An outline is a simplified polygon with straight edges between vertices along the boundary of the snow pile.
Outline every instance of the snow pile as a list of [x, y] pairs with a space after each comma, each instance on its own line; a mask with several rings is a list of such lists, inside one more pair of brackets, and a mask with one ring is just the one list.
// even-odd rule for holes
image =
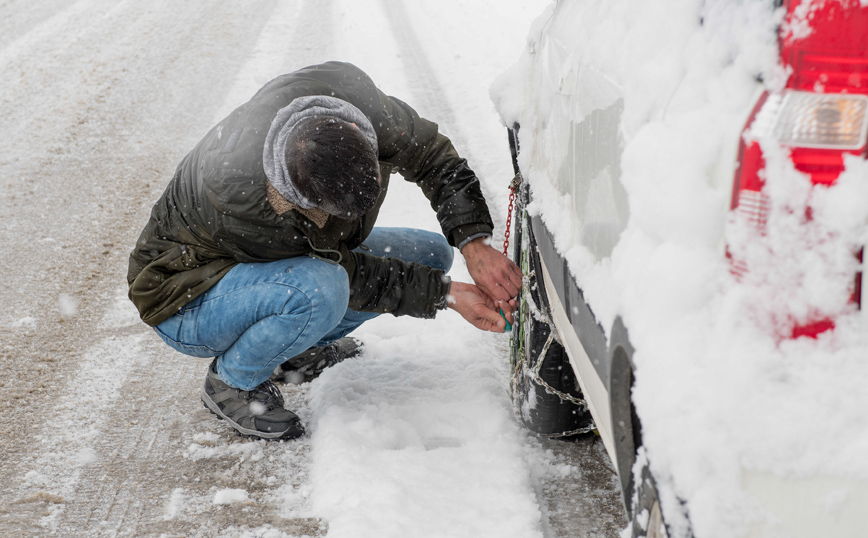
[[213, 502], [214, 504], [223, 505], [237, 503], [245, 503], [250, 502], [249, 496], [247, 491], [242, 489], [229, 488], [220, 490], [215, 493]]
[[37, 325], [37, 319], [31, 316], [27, 316], [17, 320], [9, 324], [10, 328], [32, 327]]
[[74, 317], [78, 312], [78, 302], [75, 298], [65, 294], [61, 294], [58, 299], [58, 308], [61, 314], [66, 317]]
[[172, 492], [168, 500], [164, 506], [164, 520], [172, 520], [183, 515], [185, 509], [187, 504], [185, 497], [185, 492], [183, 488], [175, 488]]
[[[744, 489], [751, 475], [765, 473], [789, 479], [823, 476], [868, 478], [868, 392], [868, 320], [848, 302], [857, 265], [851, 246], [868, 243], [868, 169], [863, 159], [846, 159], [846, 170], [833, 188], [810, 189], [808, 178], [795, 170], [783, 151], [765, 144], [768, 192], [775, 198], [765, 238], [745, 241], [745, 224], [727, 214], [732, 186], [731, 163], [735, 160], [739, 134], [760, 89], [780, 89], [786, 74], [777, 62], [776, 29], [782, 16], [771, 1], [615, 0], [608, 2], [558, 2], [539, 17], [531, 30], [526, 55], [492, 87], [492, 95], [507, 125], [519, 120], [523, 129], [521, 165], [533, 188], [532, 213], [540, 213], [602, 325], [608, 329], [618, 314], [625, 319], [635, 349], [636, 383], [634, 393], [648, 454], [672, 515], [674, 495], [686, 500], [697, 536], [737, 536], [771, 521], [757, 499]], [[598, 260], [580, 243], [573, 201], [557, 189], [566, 140], [556, 128], [561, 121], [581, 122], [592, 111], [615, 105], [623, 97], [621, 132], [624, 139], [621, 179], [629, 200], [630, 218], [610, 259]], [[818, 339], [781, 340], [789, 326], [834, 315], [838, 327]], [[741, 284], [732, 277], [723, 247], [728, 241], [748, 261], [751, 271]], [[562, 89], [577, 81], [601, 87], [584, 87], [583, 98], [573, 99]], [[543, 30], [556, 37], [541, 41]], [[547, 71], [533, 67], [535, 62], [549, 66]], [[803, 218], [809, 208], [814, 220]]]
[[469, 345], [474, 329], [452, 316], [440, 330], [451, 337], [438, 342], [436, 355], [425, 351], [426, 329], [420, 320], [379, 319], [368, 328], [367, 349], [362, 359], [345, 362], [326, 371], [312, 388], [312, 406], [319, 417], [312, 435], [313, 454], [314, 510], [329, 520], [329, 536], [473, 536], [524, 537], [539, 533], [540, 516], [521, 440], [522, 433], [515, 421], [500, 374], [494, 366], [501, 359], [490, 338]]

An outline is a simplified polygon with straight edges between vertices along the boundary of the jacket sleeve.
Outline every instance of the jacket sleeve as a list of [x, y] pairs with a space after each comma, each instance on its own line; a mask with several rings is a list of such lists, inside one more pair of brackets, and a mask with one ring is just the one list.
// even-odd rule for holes
[[450, 281], [443, 271], [414, 263], [408, 263], [396, 258], [381, 258], [362, 253], [345, 250], [343, 254], [349, 255], [348, 261], [344, 265], [350, 277], [350, 294], [349, 307], [357, 311], [387, 313], [397, 316], [406, 315], [421, 318], [434, 318], [437, 311], [446, 308], [446, 304]]
[[457, 246], [466, 238], [479, 233], [491, 233], [493, 229], [492, 221], [476, 175], [469, 167], [466, 160], [459, 156], [449, 139], [437, 131], [437, 125], [422, 118], [408, 105], [396, 98], [379, 93], [394, 124], [392, 129], [384, 130], [381, 145], [381, 159], [396, 166], [400, 174], [420, 187], [436, 212], [444, 235], [453, 246]]

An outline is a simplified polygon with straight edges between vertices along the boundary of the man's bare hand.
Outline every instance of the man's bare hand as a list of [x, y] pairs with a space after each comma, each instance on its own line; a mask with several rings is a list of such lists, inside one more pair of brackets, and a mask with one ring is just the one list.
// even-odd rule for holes
[[500, 252], [489, 245], [484, 238], [480, 238], [473, 241], [464, 246], [461, 252], [465, 259], [468, 270], [473, 280], [480, 289], [496, 301], [504, 303], [499, 305], [506, 311], [509, 307], [511, 312], [515, 308], [508, 305], [509, 301], [518, 295], [522, 284], [522, 273], [518, 266]]
[[[499, 306], [495, 301], [480, 290], [477, 286], [467, 283], [452, 281], [447, 302], [448, 307], [456, 311], [466, 320], [479, 329], [488, 331], [501, 333], [505, 331], [506, 322], [499, 312]], [[508, 320], [513, 323], [512, 311], [516, 309], [516, 302], [513, 300], [505, 303], [503, 309]]]

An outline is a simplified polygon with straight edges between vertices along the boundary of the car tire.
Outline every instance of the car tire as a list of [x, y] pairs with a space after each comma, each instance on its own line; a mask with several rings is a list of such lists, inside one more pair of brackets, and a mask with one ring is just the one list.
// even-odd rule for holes
[[541, 267], [531, 226], [523, 210], [523, 204], [519, 203], [517, 212], [519, 223], [516, 240], [517, 261], [522, 267], [525, 277], [520, 299], [520, 309], [517, 313], [511, 336], [512, 397], [523, 423], [532, 431], [552, 436], [567, 436], [585, 433], [593, 429], [592, 421], [565, 349], [554, 337], [547, 301], [541, 279]]

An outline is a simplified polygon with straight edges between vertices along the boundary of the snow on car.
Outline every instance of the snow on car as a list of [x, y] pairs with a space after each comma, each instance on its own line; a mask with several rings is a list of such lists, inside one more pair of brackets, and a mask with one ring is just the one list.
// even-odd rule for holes
[[492, 96], [516, 140], [517, 157], [515, 255], [527, 272], [520, 321], [513, 334], [514, 396], [526, 425], [545, 434], [598, 430], [618, 470], [633, 536], [864, 536], [863, 508], [868, 504], [868, 392], [868, 324], [863, 305], [862, 262], [868, 235], [868, 165], [865, 160], [868, 123], [868, 4], [854, 0], [615, 0], [608, 2], [561, 0], [551, 5], [534, 23], [523, 57], [492, 86]]

